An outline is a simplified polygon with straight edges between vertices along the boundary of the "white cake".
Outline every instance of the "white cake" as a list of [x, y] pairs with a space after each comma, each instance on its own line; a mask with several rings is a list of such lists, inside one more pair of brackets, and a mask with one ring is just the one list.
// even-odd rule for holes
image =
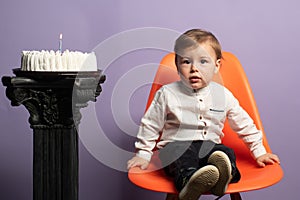
[[43, 51], [22, 51], [21, 68], [22, 71], [44, 71], [48, 72], [69, 71], [97, 71], [97, 61], [96, 56], [94, 52], [90, 53], [84, 53], [77, 51], [71, 51], [67, 50], [62, 53], [58, 51], [54, 52], [53, 50], [47, 51], [41, 50]]

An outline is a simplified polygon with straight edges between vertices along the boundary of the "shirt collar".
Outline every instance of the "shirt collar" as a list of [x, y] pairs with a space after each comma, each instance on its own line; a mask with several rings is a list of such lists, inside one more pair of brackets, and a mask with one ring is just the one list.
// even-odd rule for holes
[[203, 96], [207, 96], [205, 95], [209, 94], [210, 90], [210, 84], [203, 88], [199, 89], [194, 89], [185, 84], [184, 82], [180, 80], [180, 84], [181, 84], [183, 89], [190, 95]]

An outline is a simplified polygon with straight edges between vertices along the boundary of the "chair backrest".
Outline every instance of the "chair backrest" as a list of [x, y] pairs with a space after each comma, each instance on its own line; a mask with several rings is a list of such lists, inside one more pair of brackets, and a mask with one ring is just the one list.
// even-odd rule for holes
[[[232, 54], [228, 52], [222, 52], [223, 57], [221, 61], [221, 67], [219, 73], [214, 76], [214, 81], [224, 85], [224, 86], [230, 90], [239, 101], [241, 106], [245, 109], [252, 118], [258, 129], [263, 132], [263, 141], [267, 152], [272, 152], [267, 142], [261, 121], [252, 91], [245, 73], [238, 59]], [[179, 80], [180, 80], [176, 67], [175, 62], [175, 53], [168, 53], [162, 60], [158, 68], [149, 96], [146, 108], [147, 109], [151, 103], [156, 91], [163, 85]], [[236, 154], [237, 158], [247, 159], [251, 157], [250, 153], [248, 149], [241, 139], [238, 138], [237, 134], [233, 132], [227, 121], [223, 130], [225, 136], [223, 139], [223, 143], [228, 146], [234, 149]]]

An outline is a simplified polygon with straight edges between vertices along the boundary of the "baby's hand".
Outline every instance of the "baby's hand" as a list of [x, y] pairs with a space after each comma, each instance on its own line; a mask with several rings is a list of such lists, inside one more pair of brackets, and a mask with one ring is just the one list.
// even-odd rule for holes
[[127, 169], [129, 169], [133, 167], [139, 167], [143, 170], [147, 168], [149, 164], [149, 161], [146, 160], [140, 157], [136, 156], [135, 156], [127, 162]]
[[270, 153], [267, 153], [261, 156], [256, 159], [257, 164], [261, 167], [265, 167], [267, 163], [268, 164], [272, 164], [276, 163], [280, 164], [280, 160], [278, 156], [274, 154]]

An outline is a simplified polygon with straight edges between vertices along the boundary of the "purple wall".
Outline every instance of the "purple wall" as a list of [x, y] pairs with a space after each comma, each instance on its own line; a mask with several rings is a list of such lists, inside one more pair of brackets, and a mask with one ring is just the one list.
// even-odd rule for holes
[[[103, 87], [103, 92], [95, 104], [91, 103], [89, 108], [84, 111], [80, 134], [82, 139], [80, 143], [80, 200], [107, 199], [111, 200], [128, 199], [164, 199], [164, 194], [147, 191], [136, 187], [129, 182], [124, 168], [133, 148], [134, 137], [140, 117], [142, 116], [149, 87], [149, 82], [153, 77], [154, 69], [150, 66], [155, 66], [173, 41], [175, 35], [188, 29], [198, 27], [210, 30], [219, 38], [224, 50], [233, 52], [241, 61], [249, 78], [261, 115], [271, 148], [280, 156], [285, 175], [281, 182], [270, 188], [241, 194], [247, 199], [291, 199], [299, 196], [298, 188], [300, 178], [298, 167], [298, 155], [296, 149], [299, 139], [297, 126], [300, 110], [299, 91], [300, 81], [298, 77], [300, 44], [297, 38], [300, 34], [299, 9], [300, 4], [297, 0], [280, 1], [261, 1], [257, 0], [244, 2], [230, 0], [222, 1], [188, 1], [177, 3], [173, 0], [161, 1], [128, 1], [114, 0], [110, 1], [84, 0], [51, 1], [31, 0], [24, 1], [10, 0], [2, 0], [0, 4], [0, 50], [0, 75], [12, 75], [11, 69], [20, 66], [20, 50], [47, 49], [58, 49], [58, 34], [63, 33], [63, 47], [73, 50], [90, 51], [95, 50], [98, 54], [99, 68], [105, 69], [107, 80]], [[32, 132], [27, 122], [29, 114], [24, 107], [12, 107], [5, 95], [5, 88], [0, 86], [0, 125], [1, 129], [0, 148], [0, 200], [32, 199]], [[139, 44], [126, 50], [127, 46], [144, 40], [150, 42]], [[139, 30], [146, 30], [149, 34], [139, 33]], [[88, 124], [94, 119], [98, 120], [96, 124]], [[201, 199], [213, 199], [213, 196], [206, 196]], [[125, 30], [125, 38], [119, 38]], [[149, 29], [143, 27], [161, 27]], [[168, 37], [160, 37], [165, 33]], [[158, 32], [158, 37], [154, 36]]]

